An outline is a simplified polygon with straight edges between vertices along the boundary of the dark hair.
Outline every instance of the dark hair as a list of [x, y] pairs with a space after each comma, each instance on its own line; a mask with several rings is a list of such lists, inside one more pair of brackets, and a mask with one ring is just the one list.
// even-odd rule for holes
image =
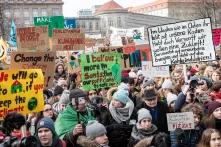
[[165, 133], [161, 132], [157, 134], [156, 134], [152, 140], [151, 145], [155, 147], [170, 147], [171, 145], [169, 136]]

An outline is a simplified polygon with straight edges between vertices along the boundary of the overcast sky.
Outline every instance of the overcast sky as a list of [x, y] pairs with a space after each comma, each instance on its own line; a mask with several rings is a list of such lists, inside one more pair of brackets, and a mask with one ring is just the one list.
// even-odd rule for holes
[[[97, 5], [103, 4], [111, 0], [63, 0], [64, 3], [63, 8], [63, 15], [66, 17], [70, 17], [77, 16], [77, 11], [79, 11], [81, 9], [91, 8], [92, 6]], [[116, 2], [122, 6], [122, 7], [127, 8], [125, 7], [135, 6], [139, 5], [146, 4], [149, 2], [156, 1], [154, 0], [115, 0], [115, 2]]]

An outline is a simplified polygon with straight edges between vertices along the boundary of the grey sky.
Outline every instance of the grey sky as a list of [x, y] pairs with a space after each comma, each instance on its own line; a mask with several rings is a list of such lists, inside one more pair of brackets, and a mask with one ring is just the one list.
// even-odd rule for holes
[[[81, 9], [91, 8], [92, 6], [97, 5], [103, 4], [111, 0], [63, 0], [64, 3], [63, 8], [63, 15], [66, 17], [72, 17], [77, 15], [77, 11]], [[155, 1], [156, 0], [115, 0], [115, 2], [116, 2], [121, 5], [121, 6], [125, 8], [127, 7], [140, 5]]]

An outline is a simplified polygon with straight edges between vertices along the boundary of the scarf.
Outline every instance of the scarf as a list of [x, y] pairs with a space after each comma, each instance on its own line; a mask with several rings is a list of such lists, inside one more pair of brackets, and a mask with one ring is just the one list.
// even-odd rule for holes
[[139, 140], [141, 140], [147, 137], [154, 136], [152, 135], [156, 134], [157, 130], [157, 128], [153, 123], [151, 127], [152, 128], [145, 129], [145, 130], [140, 128], [139, 124], [138, 123], [133, 127], [131, 135], [134, 139]]
[[119, 123], [129, 120], [132, 113], [134, 109], [134, 105], [132, 101], [129, 98], [129, 101], [127, 102], [125, 107], [123, 108], [114, 108], [112, 105], [112, 100], [109, 106], [109, 108], [111, 115], [116, 122]]

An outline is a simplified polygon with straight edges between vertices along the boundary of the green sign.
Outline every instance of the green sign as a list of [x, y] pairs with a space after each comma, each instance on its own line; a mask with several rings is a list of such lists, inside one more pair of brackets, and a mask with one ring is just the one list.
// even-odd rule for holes
[[116, 86], [121, 82], [121, 64], [122, 54], [113, 52], [113, 53], [107, 52], [109, 53], [102, 53], [86, 54], [82, 54], [80, 58], [80, 62], [82, 70], [82, 82], [84, 90], [88, 90], [104, 88]]
[[64, 27], [64, 17], [62, 16], [50, 16], [48, 17], [34, 17], [34, 25], [37, 26], [42, 26], [47, 25], [48, 27], [48, 33], [49, 37], [52, 37], [54, 27], [55, 28], [63, 29]]

